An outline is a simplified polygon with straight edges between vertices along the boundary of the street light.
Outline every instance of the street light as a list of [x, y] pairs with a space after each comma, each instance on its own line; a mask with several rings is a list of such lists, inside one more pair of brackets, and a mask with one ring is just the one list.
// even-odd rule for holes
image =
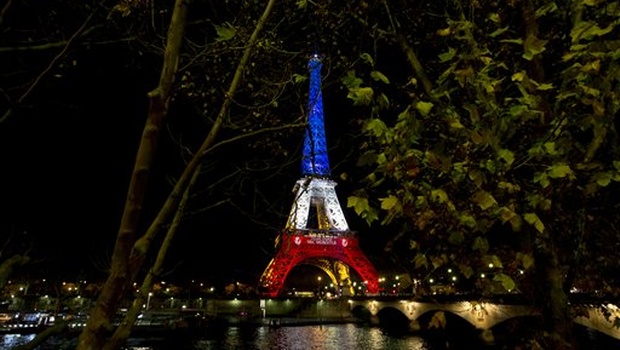
[[153, 294], [152, 292], [149, 292], [147, 298], [146, 309], [148, 312], [150, 305], [150, 301]]

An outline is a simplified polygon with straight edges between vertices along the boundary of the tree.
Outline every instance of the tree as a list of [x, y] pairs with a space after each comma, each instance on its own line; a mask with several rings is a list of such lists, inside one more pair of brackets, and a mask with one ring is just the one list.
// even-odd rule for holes
[[[584, 259], [601, 253], [601, 242], [618, 242], [617, 200], [620, 171], [617, 125], [620, 104], [618, 59], [620, 7], [617, 2], [573, 1], [563, 4], [547, 1], [517, 1], [505, 3], [450, 1], [443, 3], [422, 3], [397, 13], [392, 10], [402, 4], [383, 2], [388, 28], [381, 28], [400, 49], [409, 69], [405, 79], [380, 70], [369, 54], [364, 75], [353, 73], [343, 81], [354, 104], [370, 106], [372, 115], [364, 124], [366, 140], [359, 163], [367, 169], [366, 187], [348, 199], [348, 204], [370, 223], [380, 219], [383, 224], [398, 222], [402, 230], [394, 237], [395, 253], [410, 256], [410, 271], [423, 279], [448, 266], [459, 270], [461, 276], [485, 291], [522, 292], [541, 307], [550, 337], [546, 340], [555, 350], [570, 347], [572, 318], [568, 305], [568, 291], [578, 281], [593, 279], [582, 272], [593, 270], [590, 266], [611, 263], [604, 258]], [[424, 22], [420, 33], [413, 18], [420, 12], [442, 20]], [[619, 280], [611, 278], [589, 283], [609, 292]]]
[[[139, 226], [145, 222], [143, 212], [148, 182], [153, 166], [161, 132], [173, 97], [180, 99], [195, 94], [190, 75], [184, 75], [179, 85], [175, 81], [181, 59], [182, 42], [191, 40], [191, 36], [185, 36], [187, 9], [188, 3], [178, 0], [172, 15], [159, 86], [150, 93], [150, 105], [149, 114], [137, 154], [127, 199], [114, 251], [108, 279], [98, 297], [98, 301], [91, 313], [87, 327], [80, 336], [78, 348], [116, 348], [121, 345], [128, 334], [144, 297], [151, 286], [153, 278], [160, 274], [165, 255], [182, 217], [185, 213], [183, 209], [189, 196], [189, 184], [195, 182], [201, 174], [206, 155], [233, 141], [262, 134], [266, 135], [302, 127], [303, 123], [282, 126], [274, 120], [275, 127], [267, 127], [268, 123], [251, 124], [252, 120], [246, 116], [246, 122], [241, 123], [235, 118], [230, 118], [230, 114], [240, 112], [231, 107], [239, 85], [254, 63], [249, 60], [252, 54], [261, 43], [259, 35], [273, 6], [273, 1], [268, 3], [257, 25], [250, 16], [240, 16], [255, 29], [251, 36], [246, 33], [236, 34], [234, 26], [214, 24], [217, 34], [215, 44], [210, 47], [206, 45], [202, 54], [215, 55], [219, 63], [235, 62], [230, 57], [239, 58], [239, 63], [232, 73], [223, 68], [213, 72], [214, 80], [209, 88], [209, 94], [202, 93], [201, 105], [206, 105], [206, 101], [220, 101], [222, 106], [216, 117], [211, 122], [210, 131], [197, 150], [193, 152], [180, 177], [158, 213], [142, 236]], [[143, 268], [144, 261], [160, 231], [168, 227], [168, 233], [161, 246], [154, 265], [149, 271], [142, 287], [143, 292], [134, 303], [127, 319], [127, 327], [119, 327], [109, 342], [104, 339], [112, 329], [112, 321], [123, 298], [132, 293], [132, 285]], [[109, 18], [115, 19], [119, 15], [128, 16], [132, 13], [152, 15], [156, 12], [145, 11], [144, 4], [120, 1], [110, 13]], [[127, 31], [137, 36], [146, 34], [149, 29], [142, 21], [138, 21], [138, 26]], [[228, 78], [232, 79], [226, 92], [219, 90], [219, 82], [226, 82]], [[252, 94], [251, 98], [266, 97], [270, 92], [260, 91]], [[247, 47], [241, 51], [229, 46], [232, 41]], [[13, 108], [7, 108], [3, 120], [13, 116]], [[240, 131], [235, 129], [246, 124], [252, 127], [240, 130], [245, 136], [239, 136]], [[228, 128], [223, 141], [219, 141], [221, 130]], [[54, 67], [60, 59], [59, 54], [49, 67]], [[22, 103], [32, 88], [16, 102]], [[292, 82], [289, 72], [283, 71], [279, 74], [287, 74], [287, 81]], [[192, 62], [197, 57], [188, 57], [188, 63]], [[176, 212], [175, 218], [170, 223], [170, 216]], [[248, 6], [244, 15], [254, 9]], [[255, 111], [252, 117], [263, 116]], [[179, 149], [186, 149], [186, 145], [179, 144]], [[226, 54], [232, 54], [226, 59], [221, 58]], [[187, 43], [185, 47], [198, 48]], [[217, 201], [211, 200], [211, 205], [215, 205]], [[273, 147], [277, 142], [269, 142]], [[82, 26], [79, 35], [85, 30]], [[245, 79], [250, 86], [251, 80]]]
[[168, 198], [144, 235], [136, 239], [137, 219], [145, 194], [148, 171], [152, 163], [158, 132], [166, 115], [175, 75], [179, 61], [179, 53], [186, 23], [187, 8], [188, 4], [182, 0], [176, 2], [171, 21], [160, 85], [150, 95], [152, 102], [135, 166], [125, 208], [112, 259], [112, 267], [108, 278], [94, 308], [91, 312], [87, 325], [78, 340], [78, 349], [115, 349], [122, 345], [129, 335], [133, 324], [137, 318], [143, 300], [147, 298], [153, 283], [153, 277], [157, 275], [177, 225], [172, 225], [164, 242], [161, 246], [155, 266], [149, 272], [142, 286], [140, 296], [134, 302], [123, 325], [118, 328], [110, 340], [106, 344], [106, 333], [109, 329], [125, 291], [130, 288], [142, 266], [147, 253], [156, 234], [174, 211], [182, 212], [179, 206], [180, 194], [188, 190], [190, 178], [199, 170], [203, 156], [213, 147], [221, 126], [228, 113], [228, 109], [257, 40], [258, 36], [270, 14], [274, 1], [268, 3], [262, 16], [258, 21], [255, 29], [247, 44], [225, 98], [220, 111], [203, 143], [186, 167]]

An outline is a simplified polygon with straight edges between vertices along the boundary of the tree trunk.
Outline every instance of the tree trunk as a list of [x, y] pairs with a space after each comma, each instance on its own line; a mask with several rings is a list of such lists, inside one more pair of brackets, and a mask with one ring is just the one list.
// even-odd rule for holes
[[565, 278], [563, 270], [558, 261], [557, 255], [552, 246], [539, 247], [536, 259], [536, 264], [537, 274], [540, 282], [538, 292], [543, 319], [545, 327], [544, 331], [550, 335], [543, 340], [548, 344], [545, 348], [557, 350], [574, 350], [578, 349], [578, 343], [575, 338], [573, 332], [573, 324], [567, 295], [563, 287]]
[[159, 136], [167, 111], [179, 59], [180, 46], [183, 38], [186, 21], [187, 5], [185, 0], [176, 0], [168, 35], [163, 67], [158, 87], [148, 95], [151, 100], [148, 117], [143, 132], [140, 145], [137, 154], [123, 214], [112, 257], [110, 273], [92, 310], [85, 328], [78, 338], [77, 350], [102, 350], [106, 337], [112, 330], [112, 321], [122, 300], [131, 289], [133, 278], [129, 264], [130, 256], [136, 235], [136, 230], [146, 192], [149, 173], [154, 160]]
[[250, 56], [254, 49], [258, 36], [271, 12], [275, 0], [269, 1], [262, 16], [258, 21], [238, 66], [217, 118], [200, 148], [186, 167], [175, 186], [145, 234], [137, 240], [134, 240], [138, 214], [144, 197], [146, 178], [154, 153], [157, 136], [167, 110], [173, 78], [176, 71], [182, 37], [185, 25], [186, 3], [182, 0], [177, 0], [170, 27], [165, 60], [159, 87], [151, 94], [152, 102], [147, 123], [145, 127], [133, 174], [126, 205], [112, 258], [112, 268], [109, 276], [90, 316], [87, 326], [79, 337], [77, 350], [114, 350], [124, 343], [138, 314], [139, 308], [152, 285], [153, 276], [157, 274], [175, 231], [173, 224], [160, 249], [155, 265], [149, 272], [142, 286], [140, 295], [134, 302], [124, 322], [114, 334], [110, 342], [106, 344], [105, 339], [112, 331], [112, 320], [126, 292], [130, 291], [131, 286], [144, 261], [147, 252], [155, 236], [174, 211], [180, 216], [178, 207], [181, 195], [188, 190], [190, 179], [198, 170], [203, 157], [213, 146]]

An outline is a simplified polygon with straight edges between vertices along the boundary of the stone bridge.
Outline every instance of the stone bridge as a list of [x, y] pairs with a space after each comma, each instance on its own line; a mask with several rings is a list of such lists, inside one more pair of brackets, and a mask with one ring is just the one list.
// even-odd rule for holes
[[[518, 317], [539, 316], [540, 312], [531, 306], [525, 305], [499, 303], [479, 301], [463, 301], [429, 302], [406, 300], [386, 300], [376, 299], [360, 300], [350, 299], [351, 314], [359, 316], [367, 315], [372, 322], [381, 322], [388, 318], [395, 313], [401, 314], [409, 320], [409, 329], [419, 329], [419, 320], [423, 315], [440, 311], [458, 316], [481, 331], [481, 337], [492, 336], [491, 329], [500, 323], [509, 319]], [[620, 309], [614, 304], [581, 304], [572, 306], [579, 309], [577, 313], [584, 316], [575, 316], [575, 323], [591, 328], [614, 338], [620, 339]]]

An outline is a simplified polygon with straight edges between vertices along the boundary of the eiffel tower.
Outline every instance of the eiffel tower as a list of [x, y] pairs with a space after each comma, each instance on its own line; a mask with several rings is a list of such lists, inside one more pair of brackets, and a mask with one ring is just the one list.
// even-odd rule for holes
[[353, 287], [350, 272], [351, 267], [363, 281], [362, 293], [376, 294], [378, 290], [378, 276], [376, 270], [360, 249], [356, 233], [350, 230], [335, 191], [336, 182], [329, 178], [331, 174], [326, 143], [321, 86], [321, 57], [315, 54], [310, 57], [308, 65], [310, 76], [310, 87], [308, 103], [308, 126], [305, 131], [301, 169], [302, 177], [296, 182], [293, 191], [296, 195], [285, 228], [279, 234], [275, 241], [276, 254], [262, 274], [259, 283], [259, 292], [266, 297], [278, 297], [289, 273], [296, 265], [307, 264], [316, 266], [325, 272], [335, 286], [340, 286], [343, 295], [354, 295], [355, 291]]

